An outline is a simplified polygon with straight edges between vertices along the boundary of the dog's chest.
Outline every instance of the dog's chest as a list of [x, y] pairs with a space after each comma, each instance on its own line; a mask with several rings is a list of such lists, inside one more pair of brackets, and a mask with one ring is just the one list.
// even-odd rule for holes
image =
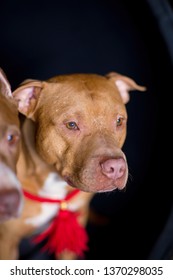
[[[60, 178], [57, 173], [50, 173], [45, 182], [42, 188], [39, 193], [39, 197], [46, 198], [58, 200], [64, 200], [68, 192], [67, 183]], [[60, 207], [60, 203], [52, 203], [42, 202], [40, 203], [41, 209], [40, 213], [36, 216], [28, 218], [25, 221], [26, 224], [30, 224], [36, 228], [38, 228], [42, 227], [54, 218], [58, 214]], [[76, 211], [80, 206], [81, 203], [79, 203], [75, 199], [75, 202], [69, 202], [68, 205], [68, 210], [72, 211]]]

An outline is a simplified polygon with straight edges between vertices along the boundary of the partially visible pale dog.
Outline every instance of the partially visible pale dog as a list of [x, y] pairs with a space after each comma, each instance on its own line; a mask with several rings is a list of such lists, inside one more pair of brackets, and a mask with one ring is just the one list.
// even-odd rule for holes
[[6, 76], [2, 69], [0, 69], [0, 222], [3, 222], [12, 218], [17, 217], [21, 214], [23, 202], [23, 199], [21, 186], [16, 176], [16, 166], [19, 155], [20, 145], [20, 130], [19, 125], [18, 112], [17, 107], [12, 98], [11, 88]]

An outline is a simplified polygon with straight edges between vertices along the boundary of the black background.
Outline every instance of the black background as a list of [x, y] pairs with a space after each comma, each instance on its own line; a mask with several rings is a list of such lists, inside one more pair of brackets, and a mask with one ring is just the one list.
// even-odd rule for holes
[[[102, 225], [89, 224], [87, 228], [90, 239], [89, 250], [86, 254], [85, 259], [147, 259], [164, 226], [171, 209], [172, 201], [171, 163], [170, 150], [172, 145], [170, 140], [171, 126], [170, 121], [172, 85], [173, 80], [171, 58], [169, 52], [152, 11], [145, 0], [136, 1], [120, 0], [57, 1], [53, 0], [45, 1], [23, 1], [19, 0], [13, 1], [1, 1], [0, 14], [0, 66], [5, 72], [11, 84], [13, 91], [25, 78], [32, 78], [44, 80], [58, 74], [77, 73], [97, 73], [103, 75], [111, 71], [115, 71], [131, 77], [139, 84], [147, 87], [147, 92], [131, 92], [131, 101], [127, 104], [128, 118], [128, 129], [127, 138], [123, 148], [128, 161], [130, 176], [125, 192], [115, 192], [95, 195], [91, 203], [92, 209], [109, 220], [108, 224]], [[36, 254], [36, 250], [25, 242], [21, 246], [21, 258], [45, 258]]]

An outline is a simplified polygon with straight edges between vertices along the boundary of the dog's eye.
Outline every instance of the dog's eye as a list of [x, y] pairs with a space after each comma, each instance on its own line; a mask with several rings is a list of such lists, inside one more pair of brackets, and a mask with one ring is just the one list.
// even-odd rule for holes
[[67, 122], [66, 125], [67, 128], [71, 130], [78, 130], [79, 129], [76, 123], [77, 122]]
[[16, 144], [19, 139], [19, 136], [15, 134], [8, 134], [7, 137], [8, 144], [11, 146], [15, 144], [15, 142]]
[[123, 123], [124, 118], [122, 116], [118, 116], [116, 121], [116, 125], [119, 126], [121, 126]]

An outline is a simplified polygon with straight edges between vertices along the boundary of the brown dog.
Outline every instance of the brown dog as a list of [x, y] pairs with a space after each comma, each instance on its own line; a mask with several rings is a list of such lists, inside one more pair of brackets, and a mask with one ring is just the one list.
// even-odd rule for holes
[[12, 98], [12, 95], [10, 85], [2, 69], [0, 69], [0, 222], [2, 222], [15, 217], [18, 217], [21, 213], [23, 202], [23, 197], [22, 193], [21, 186], [16, 176], [16, 166], [19, 155], [20, 143], [20, 132], [19, 125], [18, 112], [17, 107]]
[[79, 74], [64, 76], [59, 76], [51, 79], [46, 82], [27, 80], [13, 93], [14, 98], [18, 101], [18, 107], [20, 112], [36, 122], [36, 148], [41, 157], [48, 163], [55, 166], [58, 172], [67, 183], [84, 191], [93, 192], [97, 192], [110, 191], [116, 188], [122, 189], [126, 184], [128, 173], [126, 158], [121, 149], [126, 136], [126, 129], [127, 113], [124, 105], [129, 99], [128, 90], [145, 90], [145, 88], [138, 85], [131, 79], [115, 73], [111, 73], [105, 77], [89, 74], [83, 75]]
[[[17, 89], [12, 93], [18, 104], [19, 111], [35, 122], [35, 126], [31, 121], [26, 120], [23, 130], [24, 139], [23, 150], [17, 164], [18, 176], [26, 193], [25, 205], [22, 217], [6, 224], [9, 234], [9, 245], [4, 248], [5, 254], [0, 257], [9, 259], [17, 257], [17, 247], [21, 239], [25, 236], [44, 226], [59, 212], [58, 217], [67, 216], [68, 212], [78, 212], [78, 221], [84, 227], [87, 219], [88, 205], [94, 193], [109, 191], [117, 188], [121, 190], [125, 187], [128, 176], [128, 168], [126, 158], [121, 149], [126, 136], [126, 126], [127, 116], [125, 105], [129, 98], [128, 91], [133, 90], [145, 90], [145, 88], [137, 85], [132, 79], [115, 73], [111, 73], [105, 77], [92, 74], [75, 74], [55, 77], [47, 81], [27, 80]], [[70, 258], [77, 254], [79, 250], [72, 250], [71, 244], [77, 235], [72, 235], [73, 230], [69, 228], [71, 241], [65, 249], [59, 239], [52, 243], [52, 248], [57, 245], [65, 250], [55, 252], [59, 258]], [[54, 204], [47, 203], [53, 198], [60, 202]], [[68, 234], [67, 230], [63, 230], [62, 238]], [[81, 190], [73, 196], [75, 188]], [[35, 147], [40, 156], [36, 154]], [[72, 256], [67, 253], [71, 252]], [[2, 245], [1, 241], [0, 250]]]

